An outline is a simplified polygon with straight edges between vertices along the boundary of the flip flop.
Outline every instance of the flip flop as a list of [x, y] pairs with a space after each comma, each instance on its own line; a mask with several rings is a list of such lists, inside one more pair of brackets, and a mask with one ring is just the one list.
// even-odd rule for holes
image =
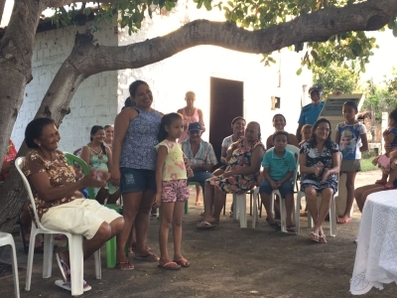
[[181, 268], [181, 266], [176, 263], [177, 262], [171, 261], [164, 264], [160, 264], [159, 262], [158, 267], [161, 268], [168, 270], [180, 270]]
[[327, 240], [325, 235], [324, 234], [319, 236], [319, 241], [317, 242], [322, 243], [327, 243]]
[[289, 225], [291, 226], [287, 225], [286, 230], [287, 232], [292, 233], [296, 233], [295, 226], [293, 225]]
[[[56, 280], [55, 283], [57, 286], [69, 291], [71, 291], [71, 282], [67, 281], [67, 282], [62, 281], [64, 280]], [[83, 291], [86, 292], [92, 289], [93, 288], [89, 285], [87, 283], [84, 279], [83, 281]]]
[[116, 268], [120, 270], [124, 270], [127, 271], [132, 270], [134, 269], [134, 265], [133, 265], [128, 261], [126, 262], [119, 262], [116, 264]]
[[149, 254], [141, 256], [134, 253], [134, 259], [141, 260], [141, 261], [156, 262], [159, 260], [159, 257], [153, 253], [149, 253]]
[[217, 227], [217, 225], [215, 224], [213, 224], [207, 221], [202, 221], [198, 223], [196, 227], [198, 228], [196, 229], [213, 229]]
[[186, 268], [190, 266], [190, 262], [184, 258], [182, 258], [178, 260], [174, 260], [174, 262], [182, 267]]
[[375, 184], [384, 185], [388, 182], [386, 182], [381, 180], [377, 180], [376, 179]]
[[70, 270], [69, 266], [64, 260], [60, 258], [59, 253], [56, 253], [55, 256], [56, 256], [56, 260], [62, 276], [64, 282], [68, 282], [70, 275]]
[[320, 238], [320, 236], [316, 233], [312, 231], [309, 236], [312, 241], [313, 239], [313, 241], [318, 243]]
[[281, 226], [280, 225], [277, 221], [272, 222], [271, 223], [267, 217], [266, 219], [267, 223], [271, 226], [270, 227], [277, 231], [280, 231], [281, 230]]

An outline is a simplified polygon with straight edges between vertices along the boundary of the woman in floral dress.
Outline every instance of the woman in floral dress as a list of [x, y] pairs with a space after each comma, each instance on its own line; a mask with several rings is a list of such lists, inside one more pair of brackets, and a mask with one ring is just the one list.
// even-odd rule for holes
[[260, 126], [258, 122], [249, 122], [246, 128], [244, 136], [230, 146], [227, 152], [228, 165], [225, 171], [222, 175], [207, 179], [205, 189], [205, 212], [203, 221], [199, 222], [196, 228], [212, 228], [218, 225], [219, 221], [219, 216], [226, 198], [226, 193], [234, 193], [232, 194], [244, 193], [255, 187], [259, 173], [262, 159], [265, 149], [261, 141]]
[[[337, 175], [340, 170], [340, 154], [338, 145], [331, 141], [331, 124], [327, 119], [323, 118], [318, 120], [313, 126], [312, 139], [302, 144], [300, 154], [301, 186], [301, 191], [305, 193], [307, 200], [307, 205], [314, 222], [314, 227], [310, 234], [310, 238], [315, 242], [326, 243], [327, 241], [322, 226], [328, 212], [332, 198], [338, 187]], [[321, 193], [321, 204], [317, 208], [317, 195]]]

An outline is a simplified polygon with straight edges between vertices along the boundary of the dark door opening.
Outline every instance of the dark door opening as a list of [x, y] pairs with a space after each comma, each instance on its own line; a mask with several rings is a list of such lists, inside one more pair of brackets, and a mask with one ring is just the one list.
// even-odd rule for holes
[[221, 150], [222, 139], [232, 134], [230, 124], [233, 118], [237, 116], [243, 116], [243, 82], [239, 81], [229, 80], [211, 77], [210, 80], [210, 135], [209, 139], [213, 147], [219, 162], [220, 162]]

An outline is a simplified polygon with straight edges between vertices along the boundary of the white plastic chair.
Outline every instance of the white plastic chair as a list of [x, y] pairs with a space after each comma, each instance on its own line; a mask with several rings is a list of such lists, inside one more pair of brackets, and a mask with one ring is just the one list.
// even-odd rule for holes
[[[273, 190], [270, 196], [272, 198], [271, 201], [271, 209], [274, 214], [274, 204], [275, 196], [278, 195], [280, 199], [280, 207], [281, 227], [281, 231], [286, 233], [287, 231], [286, 218], [286, 209], [285, 200], [281, 200], [281, 195], [278, 189], [277, 190]], [[288, 144], [287, 143], [286, 149], [292, 152], [294, 155], [296, 159], [296, 170], [295, 170], [292, 178], [291, 179], [291, 184], [292, 182], [294, 187], [296, 185], [299, 163], [299, 154], [300, 150], [298, 147]], [[257, 205], [257, 201], [256, 199], [259, 195], [259, 187], [258, 187], [253, 190], [254, 199], [253, 199], [256, 210], [258, 210]], [[293, 220], [295, 221], [295, 225], [297, 225], [296, 221], [299, 221], [299, 217], [296, 217], [295, 212], [295, 205], [294, 203], [293, 212]], [[255, 213], [257, 218], [258, 216], [257, 211], [253, 212], [254, 215]], [[260, 198], [259, 200], [259, 201], [261, 205]]]
[[[277, 189], [272, 191], [271, 196], [272, 200], [271, 201], [271, 209], [274, 214], [274, 203], [276, 195], [278, 195], [280, 199], [280, 209], [281, 227], [281, 231], [286, 233], [287, 231], [286, 216], [286, 209], [285, 200], [281, 199], [282, 198], [279, 190]], [[291, 182], [293, 186], [294, 187], [296, 183], [298, 171], [299, 163], [299, 158], [300, 150], [298, 147], [288, 144], [286, 147], [287, 150], [291, 151], [294, 155], [296, 159], [296, 168], [291, 179]], [[299, 217], [296, 217], [295, 212], [295, 203], [293, 206], [293, 219], [295, 222], [295, 226], [297, 221], [299, 221]]]
[[[329, 221], [330, 231], [329, 233], [330, 237], [336, 237], [337, 218], [336, 207], [336, 203], [335, 201], [339, 194], [339, 187], [340, 173], [338, 173], [338, 180], [337, 189], [335, 193], [333, 195], [331, 199], [331, 202], [329, 210]], [[299, 221], [301, 203], [301, 199], [306, 196], [305, 192], [299, 191], [297, 197], [297, 202], [295, 212], [295, 216], [298, 220], [296, 220], [296, 230], [298, 234], [300, 230], [300, 221]], [[308, 223], [308, 227], [311, 228], [313, 227], [313, 219], [311, 216], [309, 210], [307, 213]], [[340, 154], [341, 158], [341, 162], [342, 160], [342, 154]], [[322, 196], [319, 193], [317, 197]]]
[[[25, 157], [18, 157], [15, 162], [16, 167], [23, 181], [29, 197], [34, 215], [34, 221], [32, 221], [32, 226], [30, 236], [30, 242], [28, 254], [28, 259], [25, 290], [30, 291], [34, 252], [34, 246], [36, 235], [40, 234], [44, 234], [43, 276], [43, 278], [48, 278], [52, 276], [53, 244], [53, 235], [62, 234], [66, 236], [68, 240], [70, 268], [71, 272], [70, 276], [71, 280], [71, 296], [77, 296], [83, 294], [84, 263], [83, 254], [83, 236], [77, 235], [62, 231], [48, 229], [42, 226], [37, 213], [34, 197], [29, 183], [26, 177], [22, 171], [22, 168], [25, 161]], [[100, 250], [98, 250], [94, 253], [96, 278], [101, 280], [101, 267]]]
[[20, 297], [19, 287], [19, 283], [18, 270], [17, 263], [16, 250], [14, 240], [12, 235], [8, 233], [2, 232], [0, 230], [0, 247], [8, 245], [10, 245], [12, 250], [12, 265], [13, 275], [14, 285], [15, 297], [18, 298]]
[[[246, 197], [247, 193], [244, 193], [240, 194], [233, 194], [233, 216], [234, 220], [239, 218], [240, 222], [240, 228], [247, 228], [247, 222], [246, 201]], [[256, 200], [254, 198], [253, 202], [252, 223], [252, 228], [256, 228], [256, 224], [258, 220], [258, 209]]]

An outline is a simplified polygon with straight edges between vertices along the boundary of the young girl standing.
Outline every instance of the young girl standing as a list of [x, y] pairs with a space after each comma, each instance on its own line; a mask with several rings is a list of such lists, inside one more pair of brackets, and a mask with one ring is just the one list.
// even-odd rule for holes
[[[368, 143], [366, 133], [366, 127], [360, 122], [355, 119], [355, 117], [358, 112], [357, 104], [353, 101], [348, 100], [342, 105], [342, 113], [345, 119], [345, 121], [338, 124], [336, 130], [336, 141], [339, 145], [343, 156], [340, 172], [342, 174], [346, 174], [346, 188], [347, 192], [346, 203], [346, 207], [343, 216], [339, 217], [337, 221], [342, 224], [351, 222], [350, 214], [354, 198], [354, 184], [356, 173], [361, 170], [360, 160], [361, 158], [361, 153], [368, 150]], [[343, 136], [349, 136], [349, 144], [346, 143], [346, 138]], [[341, 150], [345, 147], [350, 149], [348, 150]]]
[[[184, 205], [189, 196], [189, 191], [187, 183], [188, 176], [184, 160], [184, 154], [177, 140], [182, 135], [184, 128], [184, 124], [182, 116], [176, 113], [171, 113], [164, 116], [161, 121], [158, 139], [161, 142], [156, 146], [157, 152], [156, 177], [156, 185], [157, 191], [155, 205], [160, 208], [161, 216], [161, 222], [159, 232], [159, 243], [161, 255], [158, 266], [165, 269], [172, 270], [177, 270], [183, 267], [190, 267], [189, 261], [184, 258], [181, 253], [182, 231], [182, 217], [184, 209]], [[171, 225], [173, 229], [174, 249], [174, 256], [173, 261], [169, 256], [167, 247], [168, 243], [168, 236]]]

